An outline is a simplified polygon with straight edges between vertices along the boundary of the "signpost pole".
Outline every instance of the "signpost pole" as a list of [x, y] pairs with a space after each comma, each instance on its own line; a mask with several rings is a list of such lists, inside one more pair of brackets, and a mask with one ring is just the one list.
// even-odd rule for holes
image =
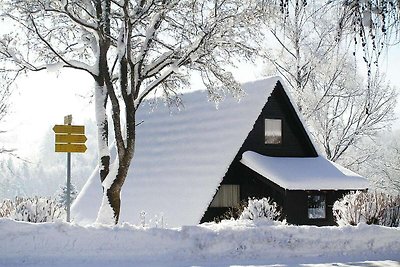
[[[67, 222], [70, 222], [70, 208], [71, 200], [70, 196], [71, 190], [71, 152], [67, 152], [67, 197], [66, 201], [67, 209]], [[71, 125], [72, 123], [72, 115], [68, 115], [64, 117], [64, 124], [67, 125]]]
[[67, 208], [67, 222], [70, 222], [70, 206], [71, 202], [70, 200], [71, 182], [71, 154], [69, 151], [67, 154], [67, 197], [66, 202]]

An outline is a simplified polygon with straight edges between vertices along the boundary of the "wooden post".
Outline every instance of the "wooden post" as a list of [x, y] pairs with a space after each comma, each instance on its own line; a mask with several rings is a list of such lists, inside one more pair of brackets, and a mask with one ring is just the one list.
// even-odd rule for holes
[[[67, 208], [67, 222], [70, 222], [70, 215], [71, 197], [70, 198], [71, 190], [71, 152], [67, 152], [67, 197], [66, 202]], [[72, 123], [72, 115], [68, 115], [64, 117], [64, 124], [67, 125], [71, 125]]]

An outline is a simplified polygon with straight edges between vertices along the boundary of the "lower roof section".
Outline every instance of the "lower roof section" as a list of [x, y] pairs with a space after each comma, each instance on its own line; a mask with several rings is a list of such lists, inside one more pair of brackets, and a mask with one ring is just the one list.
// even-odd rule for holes
[[294, 190], [362, 190], [368, 188], [368, 180], [349, 170], [320, 156], [316, 157], [301, 158], [285, 157], [274, 157], [266, 156], [250, 151], [245, 151], [242, 156], [241, 163], [273, 182], [285, 189]]

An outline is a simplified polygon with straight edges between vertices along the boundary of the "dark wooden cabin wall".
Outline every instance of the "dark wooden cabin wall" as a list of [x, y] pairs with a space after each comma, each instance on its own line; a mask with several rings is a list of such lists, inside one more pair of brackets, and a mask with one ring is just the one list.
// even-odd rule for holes
[[[334, 202], [340, 198], [344, 195], [350, 192], [349, 190], [329, 190], [315, 191], [293, 190], [286, 190], [285, 202], [283, 205], [283, 209], [288, 223], [299, 225], [312, 225], [323, 226], [334, 225], [335, 221], [332, 210]], [[326, 218], [322, 219], [309, 219], [308, 216], [308, 198], [307, 200], [309, 194], [324, 194], [326, 198]]]
[[[254, 127], [247, 137], [238, 154], [241, 158], [242, 153], [249, 150], [268, 156], [289, 157], [316, 157], [317, 153], [303, 126], [301, 121], [297, 115], [289, 99], [283, 89], [281, 84], [279, 82], [273, 91], [267, 102], [256, 121]], [[265, 118], [282, 119], [282, 144], [275, 145], [264, 143], [265, 133], [265, 127], [264, 122]]]
[[[281, 84], [278, 83], [256, 121], [253, 128], [235, 157], [223, 179], [222, 184], [236, 184], [240, 185], [240, 196], [241, 200], [246, 200], [250, 197], [260, 198], [265, 197], [271, 197], [282, 209], [283, 215], [289, 223], [303, 225], [334, 225], [335, 223], [332, 212], [334, 202], [350, 191], [348, 190], [334, 190], [316, 191], [294, 190], [286, 190], [240, 163], [243, 152], [248, 151], [253, 151], [267, 156], [290, 157], [314, 157], [318, 156], [316, 151], [293, 107], [283, 89]], [[269, 118], [274, 119], [278, 118], [282, 119], [283, 142], [279, 145], [266, 145], [264, 142], [264, 118]], [[326, 219], [308, 219], [308, 193], [318, 194], [323, 193], [326, 197]], [[208, 208], [203, 217], [201, 222], [211, 221], [230, 209], [228, 208]]]
[[[266, 185], [265, 178], [257, 177], [257, 174], [239, 162], [244, 151], [254, 151], [261, 154], [269, 156], [290, 157], [316, 157], [317, 154], [303, 126], [287, 96], [281, 84], [278, 82], [267, 102], [256, 121], [252, 130], [251, 130], [224, 177], [222, 184], [240, 184], [240, 195], [242, 200], [246, 200], [250, 197], [272, 197], [278, 204], [283, 205], [284, 199], [284, 190], [278, 186]], [[283, 133], [283, 142], [279, 145], [266, 145], [264, 142], [265, 137], [264, 118], [278, 118], [283, 119], [282, 129]], [[200, 222], [212, 221], [214, 217], [218, 217], [228, 210], [228, 208], [208, 208]]]
[[[315, 225], [320, 226], [335, 225], [334, 215], [333, 217], [332, 209], [334, 202], [346, 194], [350, 192], [350, 190], [326, 190], [318, 191], [296, 190], [286, 190], [245, 166], [239, 162], [232, 164], [224, 180], [224, 183], [231, 184], [240, 184], [241, 191], [240, 194], [242, 200], [246, 200], [250, 197], [254, 197], [259, 199], [263, 197], [269, 197], [277, 203], [281, 207], [282, 217], [286, 219], [288, 223], [298, 225]], [[308, 194], [324, 194], [326, 198], [326, 218], [322, 219], [308, 219]], [[208, 222], [228, 211], [228, 208], [208, 208], [201, 222]]]
[[[247, 167], [242, 164], [238, 161], [234, 161], [231, 165], [222, 183], [223, 184], [240, 184], [240, 198], [242, 201], [246, 201], [250, 198], [255, 198], [260, 199], [264, 197], [269, 197], [275, 201], [279, 206], [283, 206], [284, 202], [284, 198], [283, 198], [285, 190], [277, 186], [271, 186], [272, 182], [270, 182], [266, 179], [257, 173], [251, 170]], [[220, 216], [229, 210], [229, 208], [221, 208], [209, 207], [202, 218], [201, 223], [211, 221], [215, 218]]]

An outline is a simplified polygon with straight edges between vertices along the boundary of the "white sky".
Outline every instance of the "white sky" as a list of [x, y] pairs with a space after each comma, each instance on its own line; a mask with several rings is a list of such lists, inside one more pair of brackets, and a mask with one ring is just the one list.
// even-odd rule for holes
[[[0, 126], [9, 133], [1, 135], [1, 142], [6, 144], [9, 147], [17, 148], [20, 156], [30, 158], [38, 152], [40, 143], [44, 134], [51, 130], [54, 125], [63, 123], [63, 117], [68, 114], [73, 114], [73, 124], [82, 124], [85, 119], [89, 117], [94, 118], [94, 108], [89, 97], [93, 87], [93, 81], [91, 77], [83, 72], [70, 70], [63, 70], [60, 74], [46, 72], [32, 73], [28, 76], [24, 77], [19, 80], [17, 93], [13, 97], [9, 115], [6, 119], [6, 123]], [[387, 79], [393, 85], [400, 89], [400, 78], [398, 65], [400, 62], [400, 44], [396, 47], [390, 49], [387, 55], [383, 59], [381, 65], [381, 70], [387, 73]], [[234, 72], [239, 82], [244, 82], [262, 78], [262, 64], [242, 64], [240, 68]], [[396, 111], [397, 117], [400, 117], [400, 105], [398, 105]], [[395, 124], [395, 128], [400, 128], [400, 121]], [[199, 85], [193, 85], [194, 89], [199, 88]], [[193, 83], [198, 83], [195, 78]]]
[[396, 117], [398, 118], [394, 126], [396, 129], [400, 128], [400, 65], [399, 67], [400, 61], [400, 44], [398, 44], [394, 47], [390, 48], [383, 58], [382, 62], [380, 66], [380, 67], [384, 73], [385, 71], [386, 75], [387, 81], [389, 81], [391, 85], [397, 87], [397, 89], [399, 93], [398, 103], [396, 107]]
[[25, 77], [20, 78], [18, 84], [18, 88], [12, 99], [9, 116], [6, 117], [6, 121], [1, 129], [8, 131], [2, 139], [6, 143], [8, 148], [18, 148], [17, 153], [23, 157], [28, 157], [35, 154], [39, 148], [40, 143], [44, 134], [51, 130], [55, 124], [63, 124], [64, 115], [73, 114], [73, 123], [81, 125], [87, 116], [95, 114], [90, 112], [92, 108], [90, 102], [89, 92], [92, 85], [90, 77], [84, 73], [70, 70], [63, 70], [62, 74], [44, 72], [32, 73]]

